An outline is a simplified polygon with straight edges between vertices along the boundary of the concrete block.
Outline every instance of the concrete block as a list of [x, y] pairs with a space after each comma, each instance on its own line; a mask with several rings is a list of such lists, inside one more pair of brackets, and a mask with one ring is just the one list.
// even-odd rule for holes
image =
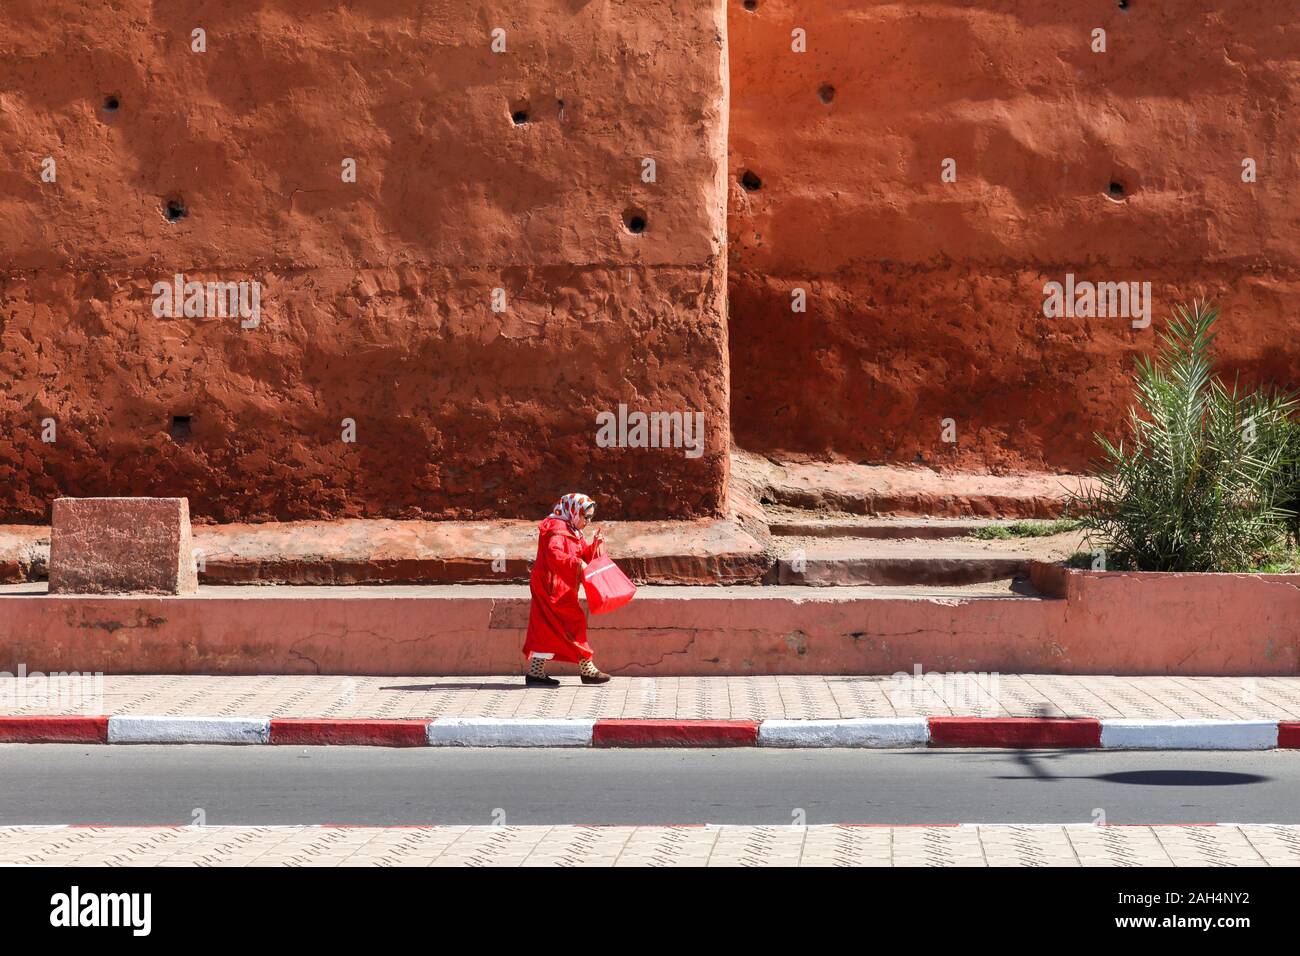
[[544, 746], [549, 747], [571, 746], [584, 747], [591, 745], [595, 719], [510, 718], [475, 717], [460, 718], [438, 718], [429, 724], [427, 731], [428, 742], [431, 746], [504, 747]]
[[1164, 750], [1183, 749], [1206, 750], [1263, 750], [1276, 748], [1278, 744], [1278, 722], [1274, 720], [1165, 719], [1102, 719], [1101, 744], [1105, 749], [1141, 749]]
[[193, 554], [187, 498], [61, 498], [54, 501], [49, 578], [51, 593], [145, 593], [190, 594], [197, 591], [197, 574]]
[[270, 738], [270, 718], [226, 717], [117, 716], [108, 718], [108, 743], [165, 744], [267, 744]]
[[759, 725], [758, 745], [764, 747], [831, 747], [894, 748], [925, 747], [929, 741], [929, 725], [925, 717], [898, 718], [792, 719], [765, 719]]

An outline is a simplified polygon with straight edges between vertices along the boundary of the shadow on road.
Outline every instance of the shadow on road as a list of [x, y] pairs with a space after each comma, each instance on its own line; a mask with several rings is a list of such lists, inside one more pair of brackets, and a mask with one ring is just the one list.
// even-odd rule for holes
[[1093, 775], [1086, 778], [1114, 783], [1145, 786], [1194, 786], [1198, 787], [1213, 786], [1234, 786], [1267, 782], [1273, 778], [1250, 773], [1174, 769], [1169, 770], [1132, 771]]
[[1038, 752], [1022, 751], [1014, 754], [1014, 760], [1030, 773], [1030, 777], [1016, 777], [1004, 776], [996, 778], [1004, 780], [1033, 779], [1050, 781], [1089, 780], [1125, 785], [1148, 786], [1187, 787], [1238, 786], [1268, 782], [1272, 778], [1263, 775], [1228, 771], [1211, 771], [1191, 769], [1162, 769], [1123, 771], [1097, 774], [1063, 775], [1053, 774], [1042, 762], [1074, 755], [1076, 751]]
[[[1097, 751], [1066, 750], [966, 751], [992, 757], [999, 762], [1012, 761], [1025, 771], [1024, 775], [1000, 775], [990, 778], [998, 780], [1035, 780], [1047, 782], [1088, 780], [1134, 786], [1196, 787], [1240, 786], [1271, 782], [1274, 778], [1265, 775], [1230, 771], [1214, 771], [1180, 768], [1122, 771], [1094, 774], [1056, 774], [1050, 768], [1051, 762]], [[909, 751], [908, 756], [933, 756], [958, 753], [955, 749], [944, 748]]]

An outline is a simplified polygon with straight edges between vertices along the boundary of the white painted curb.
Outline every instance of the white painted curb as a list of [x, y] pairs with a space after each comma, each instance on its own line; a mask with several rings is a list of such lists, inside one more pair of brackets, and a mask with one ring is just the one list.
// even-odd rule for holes
[[[1278, 748], [1279, 722], [1275, 720], [1152, 719], [1126, 718], [1101, 720], [1101, 748], [1115, 750], [1267, 750]], [[757, 746], [780, 748], [925, 748], [930, 742], [929, 719], [922, 717], [893, 718], [806, 719], [768, 719], [758, 722]], [[428, 746], [499, 747], [591, 747], [595, 718], [537, 718], [450, 717], [434, 719], [424, 727]], [[257, 717], [110, 716], [107, 721], [107, 744], [269, 744], [271, 719]]]
[[108, 718], [108, 743], [197, 744], [267, 744], [270, 736], [270, 720], [266, 718], [221, 717], [114, 716]]
[[471, 718], [437, 718], [427, 726], [427, 739], [430, 746], [507, 747], [587, 747], [591, 745], [595, 719], [505, 718], [475, 717]]
[[1186, 720], [1102, 719], [1101, 743], [1102, 749], [1219, 750], [1261, 750], [1277, 748], [1278, 740], [1278, 721]]
[[930, 736], [928, 719], [922, 717], [912, 718], [854, 718], [850, 719], [764, 720], [759, 723], [758, 745], [762, 747], [835, 747], [890, 748], [927, 747]]

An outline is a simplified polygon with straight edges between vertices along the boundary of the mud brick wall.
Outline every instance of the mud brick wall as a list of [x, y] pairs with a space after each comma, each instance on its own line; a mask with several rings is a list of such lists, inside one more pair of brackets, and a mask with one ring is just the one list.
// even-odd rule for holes
[[[342, 516], [539, 516], [566, 490], [593, 494], [607, 517], [699, 516], [719, 508], [727, 474], [728, 389], [725, 257], [727, 78], [723, 0], [554, 0], [530, 4], [405, 0], [352, 4], [299, 0], [84, 3], [71, 0], [9, 0], [0, 27], [0, 520], [42, 521], [57, 495], [188, 496], [196, 519], [247, 520]], [[706, 449], [600, 447], [596, 417], [621, 406], [648, 413], [704, 413]], [[161, 308], [157, 285], [179, 274], [188, 282], [258, 283], [257, 318]]]
[[[1230, 377], [1300, 386], [1300, 26], [1292, 2], [1214, 3], [1203, 0], [1038, 0], [913, 3], [825, 0], [730, 0], [731, 109], [729, 238], [733, 426], [738, 444], [754, 450], [837, 454], [857, 460], [971, 467], [1076, 469], [1094, 455], [1093, 431], [1118, 429], [1128, 401], [1132, 358], [1151, 351], [1173, 304], [1208, 295], [1223, 307], [1218, 348]], [[1153, 322], [1139, 330], [1124, 318], [1044, 318], [1044, 285], [1069, 274], [1085, 281], [1151, 281]], [[806, 289], [807, 312], [791, 313], [792, 290]], [[942, 181], [944, 159], [955, 159], [955, 182]], [[1093, 52], [1096, 29], [1105, 30], [1105, 52]], [[956, 442], [943, 441], [944, 419], [952, 419]], [[804, 30], [805, 53], [792, 50], [796, 29]], [[1254, 160], [1256, 182], [1243, 181], [1246, 159]]]

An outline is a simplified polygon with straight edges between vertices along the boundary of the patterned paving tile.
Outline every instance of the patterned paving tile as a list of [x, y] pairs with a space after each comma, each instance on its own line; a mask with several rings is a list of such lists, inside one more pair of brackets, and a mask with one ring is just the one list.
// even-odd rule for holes
[[1239, 678], [1086, 676], [928, 673], [920, 675], [872, 675], [620, 678], [602, 686], [584, 686], [568, 675], [559, 689], [524, 688], [521, 677], [175, 676], [103, 676], [86, 697], [52, 693], [35, 678], [10, 679], [0, 697], [0, 714], [120, 714], [418, 719], [453, 716], [729, 719], [967, 715], [982, 716], [1051, 716], [1300, 719], [1300, 677]]
[[1260, 825], [1104, 827], [1073, 823], [1069, 825], [887, 826], [723, 826], [676, 827], [500, 826], [392, 827], [124, 827], [118, 828], [0, 827], [0, 865], [174, 866], [383, 866], [387, 867], [468, 866], [855, 866], [980, 867], [1300, 866], [1300, 826]]

